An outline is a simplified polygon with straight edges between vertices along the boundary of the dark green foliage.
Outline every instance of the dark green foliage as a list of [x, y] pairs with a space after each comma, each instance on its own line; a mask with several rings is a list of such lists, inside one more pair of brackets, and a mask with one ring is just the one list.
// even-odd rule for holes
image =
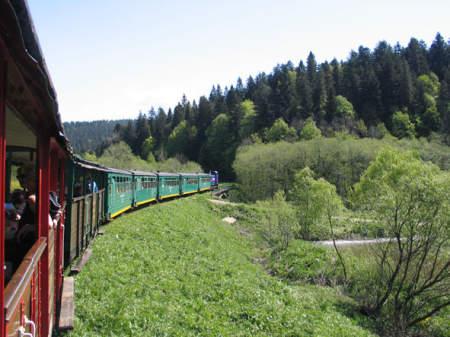
[[76, 153], [90, 152], [94, 152], [106, 141], [110, 139], [117, 125], [126, 125], [129, 120], [114, 120], [116, 121], [100, 120], [102, 121], [82, 122], [64, 122], [64, 128], [65, 132], [73, 147]]

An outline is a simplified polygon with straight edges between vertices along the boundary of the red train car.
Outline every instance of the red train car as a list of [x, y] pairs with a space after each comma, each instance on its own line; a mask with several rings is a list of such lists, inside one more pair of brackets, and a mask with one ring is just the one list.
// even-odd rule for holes
[[22, 0], [0, 0], [0, 258], [3, 262], [3, 268], [0, 268], [0, 282], [5, 285], [0, 289], [0, 305], [5, 309], [0, 324], [0, 337], [13, 336], [50, 336], [56, 321], [63, 278], [63, 254], [64, 220], [62, 216], [59, 220], [50, 218], [50, 192], [58, 196], [62, 205], [64, 198], [64, 166], [70, 155], [68, 143], [64, 136], [54, 89], [43, 58], [26, 2]]

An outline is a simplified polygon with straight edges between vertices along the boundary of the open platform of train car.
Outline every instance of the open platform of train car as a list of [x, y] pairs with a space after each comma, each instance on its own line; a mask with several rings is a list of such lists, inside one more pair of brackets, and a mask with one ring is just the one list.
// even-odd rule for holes
[[[4, 268], [0, 268], [0, 282], [4, 284], [0, 289], [0, 301], [4, 314], [0, 320], [0, 336], [50, 336], [57, 318], [61, 288], [62, 287], [64, 218], [61, 207], [64, 203], [64, 175], [65, 165], [70, 155], [70, 149], [64, 136], [54, 89], [43, 58], [26, 2], [19, 0], [13, 1], [1, 0], [0, 5], [0, 212], [0, 254]], [[55, 214], [53, 206], [58, 208]]]

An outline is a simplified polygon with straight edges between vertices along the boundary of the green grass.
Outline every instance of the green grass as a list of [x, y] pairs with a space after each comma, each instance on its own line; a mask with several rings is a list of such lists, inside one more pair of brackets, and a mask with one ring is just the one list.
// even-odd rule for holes
[[260, 250], [251, 235], [241, 234], [237, 228], [221, 222], [219, 214], [207, 205], [206, 196], [194, 196], [149, 207], [121, 217], [107, 226], [105, 235], [97, 238], [93, 245], [93, 256], [76, 280], [76, 320], [75, 329], [69, 336], [222, 336], [374, 336], [362, 326], [367, 322], [355, 312], [354, 303], [333, 289], [311, 285], [289, 285], [270, 275], [255, 261], [259, 258]]

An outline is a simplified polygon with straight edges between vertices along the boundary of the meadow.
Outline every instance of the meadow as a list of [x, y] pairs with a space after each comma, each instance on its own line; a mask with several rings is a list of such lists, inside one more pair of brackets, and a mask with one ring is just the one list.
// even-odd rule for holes
[[340, 293], [338, 289], [310, 284], [296, 284], [271, 275], [264, 264], [264, 240], [254, 240], [258, 235], [248, 221], [242, 220], [243, 226], [232, 226], [221, 221], [222, 212], [207, 202], [208, 195], [189, 197], [151, 206], [121, 217], [105, 227], [105, 234], [97, 238], [93, 244], [93, 257], [75, 280], [76, 302], [76, 316], [75, 329], [69, 336], [315, 336], [375, 336], [368, 319], [358, 313], [354, 301]]

